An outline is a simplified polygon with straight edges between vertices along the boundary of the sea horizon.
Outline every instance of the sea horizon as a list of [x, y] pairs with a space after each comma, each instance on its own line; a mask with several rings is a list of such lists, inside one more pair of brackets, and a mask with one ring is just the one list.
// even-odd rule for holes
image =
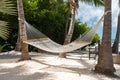
[[[113, 43], [115, 39], [111, 39], [112, 44]], [[102, 41], [102, 39], [99, 40]], [[120, 44], [120, 39], [119, 42]]]

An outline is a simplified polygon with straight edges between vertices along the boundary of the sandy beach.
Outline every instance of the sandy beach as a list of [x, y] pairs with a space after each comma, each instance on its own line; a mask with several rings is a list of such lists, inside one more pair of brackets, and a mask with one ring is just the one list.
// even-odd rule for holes
[[0, 80], [120, 80], [120, 65], [118, 64], [114, 64], [116, 71], [114, 76], [108, 76], [101, 74], [96, 73], [93, 71], [95, 66], [97, 62], [98, 61], [93, 59], [89, 60], [88, 58], [88, 54], [74, 53], [68, 53], [67, 55], [67, 59], [61, 58], [59, 58], [57, 54], [46, 53], [42, 53], [30, 52], [30, 54], [32, 58], [32, 60], [30, 60], [18, 62], [18, 59], [20, 59], [20, 52], [11, 51], [9, 52], [0, 53]]

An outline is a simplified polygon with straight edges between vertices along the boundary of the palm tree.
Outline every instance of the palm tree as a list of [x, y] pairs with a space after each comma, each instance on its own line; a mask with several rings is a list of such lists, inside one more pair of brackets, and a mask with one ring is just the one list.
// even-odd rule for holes
[[75, 13], [78, 7], [79, 7], [78, 3], [79, 5], [78, 0], [68, 0], [68, 3], [71, 10], [71, 20], [69, 30], [65, 39], [64, 45], [65, 44], [66, 44], [70, 43], [74, 29], [75, 19], [75, 14], [77, 13]]
[[[64, 44], [66, 44], [70, 43], [74, 29], [75, 19], [75, 11], [77, 10], [78, 6], [78, 0], [68, 0], [68, 3], [70, 7], [71, 11], [71, 20], [69, 30], [67, 34], [65, 39]], [[65, 53], [61, 53], [60, 52], [59, 57], [64, 58], [66, 58], [66, 54]], [[68, 11], [68, 13], [69, 13], [69, 12]]]
[[8, 23], [4, 21], [0, 21], [0, 37], [4, 39], [5, 41], [8, 37], [9, 33], [9, 27], [7, 25]]
[[115, 40], [112, 47], [112, 53], [119, 53], [119, 42], [120, 30], [120, 10], [119, 12], [118, 19], [117, 30]]
[[[119, 53], [119, 42], [120, 30], [120, 9], [119, 12], [118, 17], [117, 30], [115, 40], [112, 47], [112, 52], [115, 53]], [[119, 6], [120, 4], [120, 0], [119, 1]]]
[[81, 2], [91, 5], [99, 6], [103, 6], [104, 2], [103, 1], [105, 0], [80, 0]]
[[[0, 0], [0, 6], [1, 4], [0, 8], [0, 12], [2, 12], [8, 14], [14, 15], [15, 14], [15, 10], [13, 6], [13, 4], [11, 4], [11, 1], [5, 0]], [[0, 21], [0, 37], [4, 39], [7, 39], [9, 34], [9, 28], [8, 25], [7, 27], [8, 23], [4, 21]]]
[[19, 24], [19, 29], [20, 41], [21, 49], [22, 53], [20, 61], [21, 60], [30, 60], [31, 59], [28, 53], [28, 45], [22, 42], [27, 39], [25, 29], [25, 25], [24, 21], [25, 21], [24, 13], [22, 0], [17, 0], [18, 16]]
[[[111, 44], [111, 21], [112, 23], [111, 16], [111, 12], [108, 12], [104, 17], [104, 24], [103, 31], [102, 42], [100, 48], [98, 62], [96, 66], [95, 67], [95, 71], [102, 73], [111, 74], [113, 74], [115, 70], [114, 66], [113, 65], [112, 53]], [[111, 0], [105, 0], [105, 13], [107, 11], [111, 11]]]
[[[65, 39], [64, 44], [66, 44], [70, 43], [73, 33], [74, 30], [75, 18], [76, 11], [79, 6], [79, 1], [77, 0], [68, 0], [68, 8], [69, 6], [67, 16], [66, 27], [65, 33], [66, 33], [68, 25], [68, 18], [69, 20], [68, 16], [69, 18], [69, 13], [70, 11], [69, 10], [71, 10], [71, 20], [68, 33], [67, 34]], [[79, 0], [81, 1], [89, 4], [93, 4], [91, 5], [95, 4], [95, 6], [98, 6], [103, 5], [103, 1], [101, 0]], [[59, 57], [64, 58], [66, 58], [66, 53], [59, 53]]]

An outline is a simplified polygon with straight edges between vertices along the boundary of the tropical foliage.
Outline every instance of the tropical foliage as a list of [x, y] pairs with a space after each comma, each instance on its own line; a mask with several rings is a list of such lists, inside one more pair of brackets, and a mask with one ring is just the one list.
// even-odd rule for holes
[[9, 45], [10, 44], [2, 44], [4, 45], [0, 45], [0, 54], [4, 49], [5, 47]]
[[9, 34], [9, 29], [7, 25], [8, 23], [4, 21], [0, 21], [0, 37], [4, 39], [7, 39]]
[[[68, 10], [67, 5], [68, 7], [67, 2], [63, 2], [62, 0], [38, 0], [40, 1], [36, 0], [31, 0], [30, 2], [29, 0], [29, 4], [27, 1], [24, 1], [25, 15], [28, 22], [29, 22], [42, 32], [48, 36], [55, 41], [59, 43], [63, 44], [65, 37], [65, 33], [64, 35], [65, 31], [66, 17], [66, 15]], [[81, 31], [82, 29], [80, 28], [79, 30], [75, 30], [79, 28], [75, 28], [74, 34], [72, 38], [74, 38], [71, 40], [75, 40], [74, 39], [78, 37], [76, 36], [75, 38], [75, 35], [81, 33], [81, 35], [84, 31], [85, 30]], [[75, 21], [75, 27], [81, 27], [79, 26], [83, 27], [82, 26], [84, 27], [80, 21]], [[70, 21], [70, 18], [69, 19]], [[87, 28], [87, 25], [86, 26]]]
[[[63, 44], [64, 42], [65, 36], [64, 32], [65, 33], [66, 16], [68, 10], [67, 6], [67, 2], [63, 2], [63, 0], [23, 0], [24, 6], [25, 16], [27, 21], [50, 38], [58, 43]], [[1, 21], [2, 20], [8, 21], [12, 32], [11, 31], [10, 36], [8, 40], [7, 41], [1, 40], [0, 41], [3, 44], [5, 44], [5, 42], [9, 43], [10, 45], [15, 47], [16, 43], [19, 44], [17, 43], [18, 29], [18, 25], [17, 16], [12, 16], [8, 15], [0, 14]], [[72, 40], [76, 39], [77, 37], [88, 29], [88, 27], [86, 23], [81, 23], [80, 20], [76, 20], [75, 23], [75, 27], [73, 35]], [[16, 4], [16, 0], [12, 0], [13, 4]], [[8, 49], [9, 48], [8, 50], [12, 48], [9, 45]], [[97, 39], [98, 40], [94, 39], [96, 40], [92, 42], [96, 42], [99, 40]], [[70, 23], [70, 19], [69, 17], [69, 21]]]
[[101, 6], [103, 6], [104, 2], [104, 0], [79, 0], [82, 2], [86, 3], [90, 5]]
[[1, 4], [0, 8], [0, 12], [1, 12], [13, 15], [13, 13], [14, 15], [16, 10], [14, 8], [16, 7], [13, 7], [13, 5], [11, 1], [7, 0], [0, 0], [0, 6]]
[[[11, 15], [15, 14], [15, 10], [14, 9], [13, 4], [11, 4], [11, 1], [5, 0], [1, 0], [0, 3], [1, 7], [0, 5], [0, 12], [2, 12], [8, 14], [13, 14]], [[7, 22], [3, 21], [0, 21], [0, 37], [4, 39], [7, 39], [8, 37], [9, 29], [7, 25]]]

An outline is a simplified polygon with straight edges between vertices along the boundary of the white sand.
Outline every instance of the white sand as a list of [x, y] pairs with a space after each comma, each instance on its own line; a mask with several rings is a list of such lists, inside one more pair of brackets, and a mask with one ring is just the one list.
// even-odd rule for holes
[[92, 59], [90, 60], [89, 60], [87, 55], [81, 55], [77, 53], [69, 53], [67, 57], [68, 57], [67, 59], [63, 59], [58, 57], [58, 55], [51, 54], [47, 54], [33, 53], [34, 52], [30, 53], [32, 60], [24, 61], [20, 62], [16, 62], [19, 58], [21, 53], [12, 51], [11, 52], [7, 53], [9, 52], [4, 53], [0, 53], [0, 80], [120, 80], [120, 65], [116, 64], [114, 65], [116, 69], [116, 70], [115, 74], [118, 76], [107, 76], [100, 74], [98, 74], [92, 71], [93, 70], [96, 63], [96, 61]]

